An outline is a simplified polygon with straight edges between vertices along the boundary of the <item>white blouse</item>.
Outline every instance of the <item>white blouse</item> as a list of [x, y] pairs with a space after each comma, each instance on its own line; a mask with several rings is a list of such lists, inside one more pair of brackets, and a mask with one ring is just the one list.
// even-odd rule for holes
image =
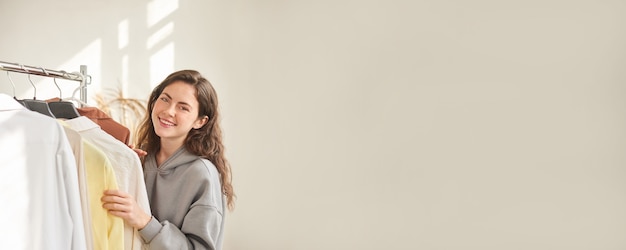
[[63, 128], [55, 119], [26, 109], [8, 95], [0, 93], [0, 173], [0, 199], [3, 203], [0, 207], [0, 221], [4, 222], [0, 230], [0, 249], [86, 249], [85, 232], [82, 216], [76, 162]]

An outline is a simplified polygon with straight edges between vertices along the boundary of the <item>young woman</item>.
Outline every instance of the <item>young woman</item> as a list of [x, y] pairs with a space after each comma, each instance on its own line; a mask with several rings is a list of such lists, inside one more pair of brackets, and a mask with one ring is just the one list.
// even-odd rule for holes
[[117, 190], [106, 190], [102, 198], [103, 206], [113, 215], [123, 218], [125, 222], [138, 229], [141, 236], [150, 249], [221, 249], [223, 235], [225, 208], [234, 209], [234, 194], [231, 182], [231, 173], [230, 166], [225, 157], [219, 120], [218, 101], [214, 88], [199, 72], [192, 70], [182, 70], [171, 74], [153, 90], [149, 99], [147, 113], [139, 129], [137, 146], [146, 151], [136, 150], [143, 158], [144, 176], [152, 215], [146, 214], [137, 205], [134, 198], [128, 194]]

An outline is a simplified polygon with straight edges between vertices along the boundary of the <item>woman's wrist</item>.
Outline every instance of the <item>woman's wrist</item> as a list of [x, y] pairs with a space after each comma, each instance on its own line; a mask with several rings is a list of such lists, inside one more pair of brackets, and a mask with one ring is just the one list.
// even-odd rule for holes
[[140, 230], [146, 227], [149, 222], [150, 222], [152, 218], [153, 217], [144, 213], [143, 216], [144, 217], [141, 222], [138, 226], [137, 229]]

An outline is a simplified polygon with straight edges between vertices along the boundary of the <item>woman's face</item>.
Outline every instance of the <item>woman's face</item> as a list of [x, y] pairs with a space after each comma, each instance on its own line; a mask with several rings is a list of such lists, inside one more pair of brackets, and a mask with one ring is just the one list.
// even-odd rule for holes
[[208, 120], [207, 116], [198, 117], [199, 111], [199, 104], [196, 97], [196, 90], [193, 86], [182, 81], [176, 81], [165, 87], [160, 96], [155, 101], [151, 116], [155, 132], [161, 139], [162, 144], [165, 142], [179, 144], [178, 146], [182, 146], [187, 135], [190, 130], [202, 127]]

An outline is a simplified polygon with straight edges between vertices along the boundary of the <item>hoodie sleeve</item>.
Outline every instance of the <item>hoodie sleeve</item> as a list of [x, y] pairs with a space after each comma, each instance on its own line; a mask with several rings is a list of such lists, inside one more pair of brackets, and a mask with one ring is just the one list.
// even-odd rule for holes
[[166, 250], [171, 249], [216, 249], [216, 243], [218, 238], [222, 216], [215, 207], [203, 205], [197, 205], [192, 207], [185, 217], [184, 222], [181, 229], [167, 221], [159, 222], [156, 218], [152, 217], [151, 221], [143, 229], [139, 231], [145, 243], [149, 245], [149, 249], [162, 249]]

